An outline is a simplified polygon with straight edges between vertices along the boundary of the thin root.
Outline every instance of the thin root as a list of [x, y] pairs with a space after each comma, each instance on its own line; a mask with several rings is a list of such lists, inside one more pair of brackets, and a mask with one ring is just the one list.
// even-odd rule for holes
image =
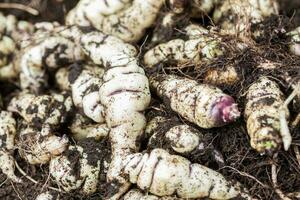
[[16, 3], [0, 3], [0, 8], [11, 9], [17, 9], [25, 11], [31, 14], [32, 15], [39, 15], [39, 12], [35, 9], [22, 4]]
[[[34, 180], [33, 178], [26, 174], [27, 173], [23, 171], [16, 161], [15, 160], [15, 165], [16, 167], [23, 176], [24, 176], [29, 180], [35, 184], [39, 184], [38, 181]], [[65, 192], [57, 188], [49, 186], [46, 187], [48, 188], [55, 191], [62, 193], [63, 193]]]
[[300, 154], [298, 146], [294, 146], [293, 149], [295, 153], [297, 161], [298, 161], [299, 166], [300, 168]]

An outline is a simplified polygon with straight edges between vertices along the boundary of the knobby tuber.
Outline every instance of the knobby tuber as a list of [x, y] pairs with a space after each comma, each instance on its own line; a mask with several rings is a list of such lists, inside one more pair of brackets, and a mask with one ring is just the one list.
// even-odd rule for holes
[[61, 137], [55, 135], [49, 130], [42, 132], [33, 127], [25, 125], [26, 122], [23, 122], [23, 127], [21, 127], [19, 131], [18, 142], [17, 146], [21, 157], [31, 164], [44, 164], [48, 163], [53, 156], [59, 155], [67, 148], [69, 141], [65, 134]]
[[216, 87], [204, 84], [200, 84], [193, 80], [187, 78], [183, 78], [173, 75], [158, 75], [150, 77], [150, 84], [153, 89], [159, 97], [163, 99], [165, 104], [169, 106], [173, 110], [189, 121], [198, 125], [203, 128], [209, 128], [222, 126], [231, 122], [238, 118], [240, 116], [240, 112], [238, 111], [237, 104], [235, 103], [233, 98], [226, 94]]
[[[69, 192], [78, 189], [83, 193], [87, 195], [96, 192], [99, 179], [101, 158], [101, 151], [92, 140], [84, 140], [75, 145], [70, 145], [68, 149], [60, 156], [51, 159], [49, 166], [49, 173], [54, 179], [57, 184], [62, 187], [65, 191]], [[90, 147], [91, 143], [96, 145], [91, 146]]]
[[150, 94], [148, 80], [144, 73], [143, 69], [139, 67], [137, 58], [138, 52], [132, 45], [125, 43], [121, 40], [115, 37], [104, 34], [100, 32], [91, 32], [82, 36], [81, 40], [81, 44], [83, 48], [95, 64], [103, 65], [106, 70], [103, 77], [103, 83], [100, 88], [100, 102], [105, 108], [105, 120], [110, 130], [109, 136], [112, 148], [112, 159], [109, 170], [107, 174], [107, 178], [111, 185], [119, 190], [111, 199], [117, 199], [127, 190], [130, 184], [120, 173], [122, 163], [127, 155], [131, 153], [137, 152], [139, 148], [139, 144], [138, 140], [143, 133], [146, 124], [146, 120], [143, 112], [150, 103]]
[[300, 27], [298, 27], [292, 31], [286, 34], [291, 38], [291, 40], [289, 46], [291, 53], [296, 54], [294, 55], [300, 56]]
[[[242, 0], [222, 0], [220, 6], [216, 8], [213, 14], [213, 20], [217, 25], [218, 23], [226, 33], [239, 35], [240, 34], [244, 35], [250, 32], [251, 25], [261, 22], [267, 17], [271, 16], [273, 14], [278, 14], [279, 7], [277, 0], [246, 0], [248, 1]], [[254, 33], [257, 35], [260, 33]], [[229, 20], [224, 20], [224, 18], [227, 19]]]
[[[282, 140], [280, 132], [280, 125], [279, 108], [283, 105], [284, 101], [284, 96], [279, 87], [275, 82], [271, 80], [266, 77], [262, 77], [250, 86], [247, 92], [245, 110], [244, 114], [247, 125], [247, 130], [250, 137], [251, 145], [252, 147], [262, 154], [267, 153], [271, 154], [276, 152], [281, 146]], [[285, 107], [286, 119], [287, 119], [289, 115], [289, 111]]]
[[0, 114], [0, 168], [5, 175], [7, 175], [7, 177], [13, 181], [17, 182], [21, 182], [21, 179], [20, 179], [16, 176], [14, 172], [15, 166], [14, 161], [15, 163], [15, 160], [13, 156], [13, 152], [15, 148], [16, 123], [15, 119], [13, 118], [12, 113], [5, 111], [1, 111]]
[[138, 153], [127, 156], [127, 161], [123, 171], [128, 176], [131, 183], [135, 183], [141, 190], [146, 190], [155, 195], [160, 196], [176, 195], [182, 198], [197, 198], [206, 197], [214, 199], [230, 199], [236, 197], [242, 197], [245, 199], [252, 199], [241, 187], [239, 183], [235, 183], [228, 181], [219, 173], [215, 171], [196, 163], [194, 165], [187, 159], [177, 155], [172, 155], [162, 149], [153, 149], [150, 154], [146, 153]]
[[68, 25], [91, 26], [107, 34], [110, 34], [119, 38], [126, 42], [136, 42], [144, 35], [145, 29], [149, 27], [154, 23], [157, 16], [165, 0], [112, 0], [108, 1], [98, 0], [81, 0], [74, 9], [69, 12], [66, 18], [66, 24]]
[[86, 138], [94, 138], [95, 140], [99, 140], [108, 136], [109, 132], [109, 128], [108, 128], [106, 123], [94, 123], [93, 121], [86, 117], [77, 113], [76, 113], [72, 122], [69, 128], [72, 133], [73, 138], [76, 140], [82, 140]]
[[66, 93], [58, 94], [55, 93], [51, 95], [42, 95], [38, 96], [31, 94], [26, 91], [19, 94], [13, 98], [10, 102], [8, 106], [8, 110], [14, 112], [18, 113], [27, 123], [31, 124], [40, 129], [47, 128], [55, 128], [65, 121], [69, 111], [73, 108], [72, 98]]
[[211, 156], [220, 166], [224, 166], [224, 159], [221, 153], [215, 149], [211, 142], [209, 134], [203, 135], [200, 131], [193, 127], [182, 123], [175, 119], [167, 119], [166, 117], [158, 116], [150, 120], [147, 124], [145, 131], [146, 136], [151, 136], [148, 143], [148, 148], [161, 148], [166, 149], [171, 148], [175, 152], [184, 156], [188, 156], [189, 157], [194, 155], [198, 158], [194, 158], [193, 160], [201, 160], [201, 158], [206, 156], [210, 158]]

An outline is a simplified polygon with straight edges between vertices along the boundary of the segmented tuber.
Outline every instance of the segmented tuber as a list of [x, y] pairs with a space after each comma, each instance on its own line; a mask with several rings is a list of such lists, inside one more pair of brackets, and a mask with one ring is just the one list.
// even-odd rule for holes
[[136, 189], [132, 189], [126, 193], [123, 198], [125, 200], [181, 200], [181, 198], [173, 197], [168, 196], [160, 197], [154, 195], [146, 194], [142, 193], [140, 190]]

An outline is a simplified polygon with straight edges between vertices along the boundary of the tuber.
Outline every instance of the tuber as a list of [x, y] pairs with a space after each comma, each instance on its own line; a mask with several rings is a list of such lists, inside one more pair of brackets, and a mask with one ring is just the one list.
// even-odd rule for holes
[[205, 128], [210, 128], [222, 126], [231, 122], [238, 118], [240, 116], [240, 112], [238, 111], [237, 104], [235, 103], [233, 98], [226, 94], [216, 87], [204, 84], [199, 84], [195, 81], [187, 78], [183, 78], [173, 75], [158, 75], [150, 77], [150, 84], [153, 89], [159, 97], [163, 99], [165, 104], [184, 118], [191, 122], [196, 124], [200, 127]]

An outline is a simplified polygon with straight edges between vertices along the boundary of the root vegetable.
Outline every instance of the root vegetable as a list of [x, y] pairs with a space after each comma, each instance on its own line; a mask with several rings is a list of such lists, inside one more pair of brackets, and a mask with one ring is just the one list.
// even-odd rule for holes
[[83, 54], [81, 48], [76, 45], [77, 44], [63, 35], [63, 33], [52, 33], [47, 37], [45, 37], [45, 34], [41, 34], [41, 39], [38, 34], [33, 37], [31, 43], [25, 48], [21, 51], [15, 63], [15, 67], [20, 71], [20, 81], [22, 89], [29, 89], [34, 92], [38, 93], [44, 89], [47, 85], [47, 75], [46, 70], [54, 70], [67, 64], [75, 62], [79, 60], [83, 59]]
[[105, 123], [100, 124], [98, 123], [93, 123], [92, 121], [85, 117], [79, 114], [76, 114], [70, 127], [69, 127], [71, 132], [74, 139], [78, 140], [82, 140], [86, 138], [94, 138], [95, 140], [99, 140], [107, 137], [109, 133], [109, 129]]
[[24, 120], [28, 123], [33, 125], [38, 128], [42, 129], [49, 126], [49, 127], [54, 128], [65, 122], [68, 112], [72, 109], [73, 105], [71, 97], [67, 93], [48, 95], [42, 95], [38, 96], [30, 94], [25, 91], [21, 93], [12, 99], [8, 106], [8, 110], [17, 113], [22, 116]]
[[12, 155], [13, 151], [15, 148], [16, 123], [15, 119], [12, 117], [12, 113], [5, 111], [1, 111], [0, 114], [0, 164], [0, 168], [5, 175], [7, 175], [7, 177], [13, 181], [17, 182], [21, 182], [21, 179], [16, 176], [14, 172], [15, 166], [14, 161], [15, 161], [13, 156]]
[[18, 145], [19, 153], [25, 160], [31, 164], [44, 164], [48, 163], [53, 156], [60, 155], [67, 147], [68, 143], [68, 139], [65, 134], [62, 138], [55, 135], [49, 130], [46, 135], [34, 128], [29, 126], [27, 128], [26, 125], [23, 129], [22, 127], [19, 134]]
[[49, 170], [50, 175], [54, 178], [55, 182], [60, 186], [66, 191], [68, 192], [79, 189], [83, 193], [87, 195], [96, 192], [99, 179], [101, 158], [101, 153], [100, 149], [93, 147], [98, 145], [97, 144], [90, 148], [87, 148], [92, 144], [90, 143], [94, 144], [92, 140], [83, 140], [74, 146], [70, 146], [62, 155], [54, 158], [50, 161]]
[[147, 135], [151, 135], [148, 144], [148, 148], [161, 148], [166, 149], [171, 148], [175, 152], [180, 154], [184, 156], [193, 157], [193, 160], [202, 160], [205, 156], [212, 157], [220, 166], [224, 166], [224, 159], [221, 153], [215, 149], [211, 142], [209, 134], [204, 135], [198, 130], [186, 124], [183, 124], [178, 121], [175, 121], [175, 119], [169, 119], [159, 116], [157, 116], [150, 120], [147, 124], [145, 132]]
[[148, 80], [144, 73], [143, 69], [139, 67], [137, 58], [138, 52], [132, 45], [124, 43], [122, 40], [99, 32], [92, 32], [82, 36], [81, 43], [83, 48], [93, 61], [96, 64], [104, 66], [106, 71], [103, 77], [104, 82], [100, 88], [100, 102], [105, 108], [105, 120], [110, 130], [109, 134], [112, 148], [112, 159], [109, 170], [107, 174], [107, 178], [109, 183], [118, 190], [111, 199], [117, 199], [127, 190], [130, 185], [125, 178], [120, 175], [121, 166], [127, 154], [137, 152], [139, 148], [139, 144], [138, 140], [143, 133], [146, 123], [145, 117], [143, 112], [150, 103], [150, 94]]
[[189, 63], [194, 65], [201, 62], [209, 61], [223, 54], [224, 49], [221, 46], [221, 38], [215, 34], [211, 33], [206, 29], [200, 26], [196, 25], [188, 25], [185, 29], [187, 35], [190, 38], [186, 41], [182, 39], [175, 39], [168, 42], [164, 43], [158, 45], [146, 52], [143, 59], [146, 66], [150, 68], [160, 63], [169, 62], [174, 62], [180, 64], [185, 64]]
[[81, 0], [74, 9], [69, 12], [66, 18], [66, 24], [69, 25], [90, 26], [94, 27], [98, 30], [102, 31], [107, 34], [110, 34], [119, 38], [126, 42], [135, 42], [139, 40], [143, 35], [146, 28], [150, 27], [154, 22], [158, 13], [164, 2], [164, 0], [127, 0], [123, 1], [119, 0], [106, 1], [98, 0]]
[[84, 66], [84, 67], [79, 64], [73, 64], [71, 68], [69, 75], [69, 81], [71, 85], [72, 93], [72, 97], [74, 104], [77, 108], [81, 109], [86, 116], [99, 123], [103, 123], [105, 120], [104, 106], [100, 103], [100, 95], [99, 90], [103, 82], [102, 79], [103, 73], [103, 69], [99, 68], [96, 66], [93, 67], [89, 66]]
[[229, 199], [237, 197], [241, 197], [245, 199], [251, 199], [251, 197], [245, 193], [238, 183], [234, 183], [226, 180], [221, 174], [199, 164], [193, 164], [185, 158], [176, 155], [172, 155], [161, 149], [153, 149], [150, 154], [146, 153], [138, 153], [127, 156], [127, 162], [124, 168], [124, 174], [128, 175], [129, 179], [131, 183], [136, 183], [140, 189], [149, 191], [149, 192], [158, 196], [175, 195], [181, 198], [197, 198], [206, 197], [214, 199]]
[[246, 1], [242, 0], [224, 0], [219, 7], [216, 8], [213, 14], [213, 20], [216, 24], [220, 24], [221, 28], [227, 33], [232, 34], [237, 34], [237, 35], [241, 34], [243, 35], [249, 33], [251, 25], [263, 21], [267, 17], [273, 14], [278, 14], [279, 10], [277, 0], [250, 0]]
[[[281, 147], [282, 140], [280, 136], [280, 124], [279, 109], [283, 105], [284, 101], [284, 96], [279, 87], [275, 82], [265, 77], [261, 77], [261, 78], [250, 86], [248, 90], [246, 98], [245, 113], [245, 119], [247, 123], [247, 130], [251, 140], [251, 146], [259, 152], [263, 154], [267, 153], [271, 154], [277, 151]], [[286, 119], [288, 119], [289, 111], [285, 108]]]
[[38, 195], [35, 199], [36, 200], [55, 200], [55, 198], [56, 200], [55, 195], [51, 194], [48, 190], [47, 192], [42, 193]]
[[190, 79], [185, 78], [181, 78], [173, 75], [159, 75], [150, 77], [150, 82], [151, 86], [158, 96], [162, 98], [165, 104], [169, 106], [176, 112], [189, 121], [198, 125], [203, 128], [209, 128], [222, 126], [233, 121], [240, 116], [236, 103], [234, 103], [234, 99], [228, 95], [224, 94], [221, 90], [215, 87], [209, 85], [203, 84], [199, 84], [195, 81]]
[[235, 84], [236, 83], [240, 80], [240, 75], [234, 66], [227, 66], [223, 69], [209, 69], [204, 76], [204, 83], [215, 85], [217, 86], [226, 85], [230, 86]]
[[300, 27], [299, 27], [294, 30], [286, 34], [291, 37], [291, 42], [289, 46], [290, 48], [290, 52], [298, 56], [300, 56]]
[[153, 195], [145, 194], [140, 191], [141, 190], [136, 189], [132, 189], [124, 195], [123, 199], [126, 200], [181, 200], [181, 198], [165, 196], [166, 197], [160, 197]]

